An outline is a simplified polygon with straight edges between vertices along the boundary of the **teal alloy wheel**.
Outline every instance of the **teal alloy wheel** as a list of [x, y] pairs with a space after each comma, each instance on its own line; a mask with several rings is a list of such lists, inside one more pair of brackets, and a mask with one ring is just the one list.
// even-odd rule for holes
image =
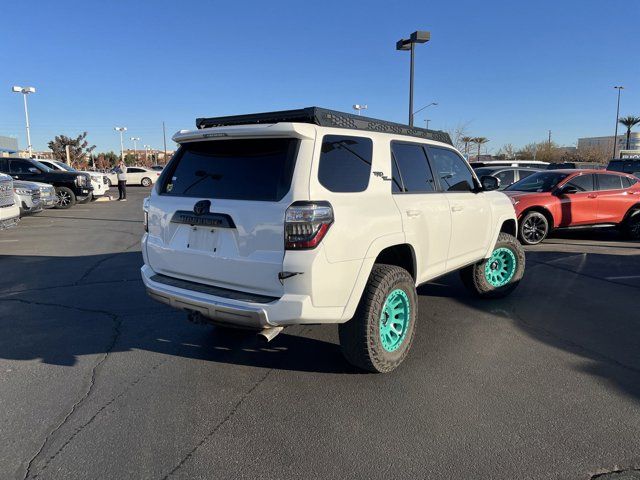
[[502, 287], [508, 284], [515, 274], [517, 267], [517, 262], [515, 254], [508, 248], [501, 247], [495, 250], [490, 258], [486, 263], [485, 270], [485, 278], [490, 285], [496, 288]]
[[398, 349], [404, 340], [408, 330], [410, 318], [410, 302], [406, 293], [401, 289], [395, 289], [388, 295], [381, 312], [379, 328], [380, 334], [380, 338], [383, 348], [388, 352], [392, 352]]

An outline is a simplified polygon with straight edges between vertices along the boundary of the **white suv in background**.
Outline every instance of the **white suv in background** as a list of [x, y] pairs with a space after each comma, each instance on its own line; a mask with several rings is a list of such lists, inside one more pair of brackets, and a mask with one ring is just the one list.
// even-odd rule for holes
[[[161, 172], [145, 167], [131, 167], [127, 167], [127, 185], [140, 185], [146, 187], [153, 185], [157, 180]], [[114, 171], [106, 175], [111, 185], [117, 185], [117, 175]]]
[[79, 203], [87, 203], [95, 197], [99, 197], [105, 195], [109, 189], [109, 184], [106, 175], [97, 172], [87, 171], [80, 171], [63, 162], [56, 160], [38, 159], [39, 162], [55, 171], [62, 171], [84, 173], [90, 174], [91, 180], [91, 184], [93, 187], [92, 195], [91, 196]]
[[494, 177], [481, 177], [482, 185], [462, 156], [452, 147], [448, 134], [313, 107], [299, 110], [197, 120], [197, 130], [178, 132], [173, 138], [180, 146], [144, 205], [146, 232], [141, 243], [144, 261], [141, 273], [148, 292], [156, 300], [187, 311], [191, 320], [241, 328], [262, 329], [262, 335], [272, 339], [283, 327], [301, 324], [338, 324], [340, 342], [347, 361], [367, 371], [388, 372], [400, 364], [410, 349], [419, 318], [416, 286], [458, 269], [467, 288], [481, 297], [499, 297], [512, 292], [524, 274], [525, 256], [516, 237], [516, 216], [510, 199], [494, 190], [499, 185]]

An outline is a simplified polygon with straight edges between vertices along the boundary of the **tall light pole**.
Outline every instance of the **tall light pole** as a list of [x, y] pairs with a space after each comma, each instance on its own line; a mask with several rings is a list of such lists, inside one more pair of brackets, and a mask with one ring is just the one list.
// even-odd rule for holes
[[124, 162], [124, 151], [123, 134], [126, 130], [127, 132], [127, 127], [120, 127], [116, 126], [115, 128], [114, 126], [114, 130], [119, 132], [120, 136], [121, 150], [121, 161]]
[[32, 157], [33, 155], [32, 145], [30, 135], [30, 125], [28, 112], [27, 99], [27, 95], [36, 92], [35, 87], [27, 87], [13, 86], [11, 90], [15, 93], [23, 93], [24, 104], [26, 123], [26, 127], [27, 141], [28, 145], [27, 148], [29, 153], [29, 157]]
[[145, 152], [145, 163], [149, 164], [148, 163], [149, 155], [149, 150], [152, 148], [150, 147], [152, 146], [144, 144]]
[[402, 39], [396, 42], [396, 50], [410, 51], [410, 74], [409, 97], [409, 125], [413, 126], [414, 115], [413, 110], [414, 70], [414, 52], [416, 43], [427, 43], [430, 39], [430, 32], [426, 31], [417, 31], [412, 33], [408, 39]]
[[133, 142], [134, 148], [134, 159], [137, 163], [137, 142], [141, 140], [141, 138], [139, 137], [132, 137], [129, 139]]
[[426, 127], [424, 128], [428, 129], [429, 127], [429, 125], [430, 119], [424, 119], [425, 123], [426, 123]]
[[358, 104], [354, 104], [352, 108], [358, 112], [358, 115], [361, 115], [361, 110], [365, 110], [369, 108], [368, 107], [365, 103], [365, 105]]
[[[436, 102], [432, 102], [422, 107], [414, 112], [413, 111], [413, 116], [431, 106], [436, 106], [439, 104]], [[428, 129], [428, 122], [430, 121], [429, 119], [425, 119], [426, 123], [426, 129]]]
[[614, 86], [613, 88], [618, 90], [617, 101], [616, 122], [615, 126], [615, 130], [613, 144], [613, 157], [611, 158], [616, 158], [617, 138], [618, 125], [619, 119], [620, 101], [620, 97], [621, 91], [625, 88], [622, 86]]

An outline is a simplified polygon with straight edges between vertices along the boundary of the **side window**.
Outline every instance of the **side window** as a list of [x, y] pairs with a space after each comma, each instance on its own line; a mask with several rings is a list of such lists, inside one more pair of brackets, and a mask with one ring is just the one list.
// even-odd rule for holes
[[580, 175], [575, 177], [570, 180], [567, 184], [576, 188], [580, 192], [589, 192], [594, 190], [594, 182], [592, 174], [586, 174], [584, 175]]
[[[412, 144], [408, 143], [392, 142], [391, 146], [394, 163], [393, 176], [393, 184], [392, 191], [397, 193], [401, 192], [410, 193], [424, 193], [436, 191], [434, 179], [423, 148], [421, 144]], [[403, 185], [403, 190], [398, 187]]]
[[322, 144], [318, 172], [318, 180], [324, 187], [333, 192], [361, 192], [366, 190], [371, 176], [372, 148], [372, 140], [368, 138], [333, 135], [324, 135]]
[[140, 173], [145, 171], [139, 168], [131, 167], [127, 167], [127, 173]]
[[12, 173], [18, 173], [22, 174], [26, 173], [30, 173], [29, 168], [32, 168], [33, 166], [31, 163], [24, 160], [10, 160], [10, 168]]
[[8, 160], [0, 158], [0, 172], [7, 173], [9, 172]]
[[514, 170], [505, 170], [496, 174], [495, 177], [499, 179], [500, 181], [500, 185], [503, 186], [507, 186], [513, 183], [514, 183]]
[[537, 173], [536, 172], [532, 170], [522, 169], [520, 170], [519, 171], [519, 179], [521, 180], [535, 173]]
[[464, 160], [454, 152], [445, 148], [433, 147], [427, 147], [431, 163], [437, 175], [442, 189], [446, 191], [470, 191], [474, 190], [474, 182], [472, 173]]
[[623, 187], [624, 188], [629, 188], [636, 184], [638, 181], [637, 179], [633, 179], [628, 177], [622, 177]]
[[622, 188], [621, 177], [617, 175], [601, 174], [597, 174], [599, 190], [617, 190]]

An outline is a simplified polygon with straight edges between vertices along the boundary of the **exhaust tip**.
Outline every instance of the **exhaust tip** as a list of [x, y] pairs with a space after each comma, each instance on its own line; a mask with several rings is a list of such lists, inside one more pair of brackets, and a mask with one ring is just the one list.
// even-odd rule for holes
[[266, 328], [258, 332], [258, 336], [263, 339], [267, 342], [269, 342], [275, 338], [279, 333], [281, 333], [284, 328], [285, 327], [269, 327], [271, 328]]

